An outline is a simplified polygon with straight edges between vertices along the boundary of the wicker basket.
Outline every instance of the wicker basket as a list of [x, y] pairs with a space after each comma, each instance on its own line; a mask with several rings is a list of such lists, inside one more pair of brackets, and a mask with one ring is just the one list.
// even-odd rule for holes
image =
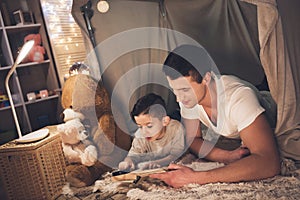
[[37, 142], [26, 144], [17, 144], [13, 141], [0, 146], [0, 170], [1, 180], [8, 199], [34, 199], [38, 200], [45, 199], [54, 199], [61, 194], [61, 189], [66, 184], [65, 175], [64, 177], [66, 164], [61, 145], [60, 135], [55, 132], [56, 128], [52, 125], [50, 128], [50, 135], [46, 138]]

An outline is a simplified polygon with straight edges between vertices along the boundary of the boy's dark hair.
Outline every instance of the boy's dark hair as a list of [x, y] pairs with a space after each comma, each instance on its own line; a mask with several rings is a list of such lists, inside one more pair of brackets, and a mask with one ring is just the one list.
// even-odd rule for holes
[[135, 123], [135, 121], [134, 117], [139, 115], [142, 114], [149, 114], [154, 117], [161, 119], [165, 116], [166, 116], [166, 106], [165, 102], [162, 97], [153, 93], [150, 93], [138, 99], [131, 112], [131, 117]]
[[215, 64], [205, 49], [201, 47], [190, 45], [181, 45], [170, 52], [165, 61], [162, 69], [166, 76], [173, 80], [178, 78], [182, 76], [191, 76], [196, 83], [201, 83], [204, 76], [206, 72], [211, 72]]

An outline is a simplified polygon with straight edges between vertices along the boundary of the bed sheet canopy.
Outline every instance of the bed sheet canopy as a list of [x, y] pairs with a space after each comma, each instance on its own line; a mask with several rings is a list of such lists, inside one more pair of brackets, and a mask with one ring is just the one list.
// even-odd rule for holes
[[131, 133], [134, 129], [128, 113], [136, 99], [148, 92], [155, 92], [161, 94], [168, 102], [170, 113], [177, 108], [173, 94], [168, 88], [167, 82], [161, 71], [161, 66], [168, 52], [180, 44], [186, 43], [201, 44], [210, 54], [222, 74], [233, 74], [254, 84], [260, 89], [269, 89], [277, 105], [277, 123], [275, 131], [282, 156], [292, 159], [299, 163], [300, 159], [300, 73], [299, 69], [300, 57], [300, 29], [298, 22], [300, 15], [297, 11], [300, 2], [296, 0], [289, 1], [281, 0], [196, 0], [189, 1], [175, 0], [108, 0], [110, 8], [107, 13], [100, 13], [97, 9], [98, 0], [73, 0], [72, 14], [76, 21], [83, 31], [89, 53], [86, 60], [93, 69], [93, 76], [102, 81], [111, 95], [113, 105], [117, 107], [115, 114], [121, 113], [128, 122], [125, 126]]

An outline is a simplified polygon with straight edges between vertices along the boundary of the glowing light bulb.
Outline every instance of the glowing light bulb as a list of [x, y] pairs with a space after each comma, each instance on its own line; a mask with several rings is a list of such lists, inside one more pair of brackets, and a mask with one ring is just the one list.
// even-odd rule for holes
[[109, 9], [109, 5], [107, 1], [104, 0], [100, 0], [97, 5], [97, 7], [98, 11], [102, 13], [106, 13]]

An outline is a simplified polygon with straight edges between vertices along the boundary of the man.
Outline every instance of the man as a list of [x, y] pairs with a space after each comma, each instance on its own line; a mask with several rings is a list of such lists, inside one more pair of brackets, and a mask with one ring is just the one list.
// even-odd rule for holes
[[[280, 165], [279, 156], [273, 132], [265, 114], [265, 110], [261, 105], [261, 99], [258, 92], [249, 84], [233, 76], [217, 76], [214, 63], [208, 54], [203, 48], [189, 45], [184, 45], [177, 48], [169, 54], [164, 64], [163, 70], [180, 106], [183, 123], [186, 129], [186, 141], [190, 146], [190, 151], [200, 157], [204, 157], [209, 160], [213, 161], [227, 163], [224, 167], [203, 172], [197, 172], [187, 167], [175, 164], [169, 165], [169, 169], [176, 169], [169, 172], [160, 174], [154, 174], [150, 177], [160, 179], [169, 185], [175, 187], [181, 187], [187, 184], [192, 183], [204, 184], [218, 182], [232, 182], [256, 180], [272, 177], [280, 172]], [[242, 146], [240, 148], [230, 151], [217, 148], [212, 144], [203, 139], [200, 123], [204, 123], [210, 129], [219, 134], [229, 138], [240, 138], [242, 142]]]

